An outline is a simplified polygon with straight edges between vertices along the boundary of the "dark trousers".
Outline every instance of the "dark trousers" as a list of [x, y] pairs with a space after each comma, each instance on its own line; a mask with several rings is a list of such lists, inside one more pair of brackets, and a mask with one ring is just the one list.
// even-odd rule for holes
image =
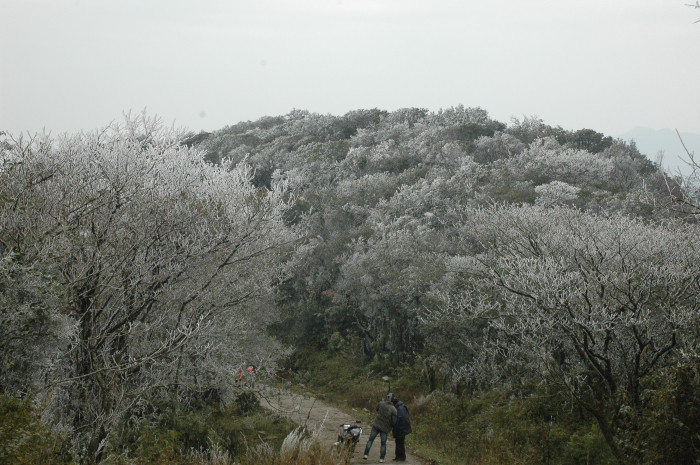
[[398, 435], [394, 437], [396, 446], [395, 453], [395, 458], [401, 460], [406, 460], [405, 441], [406, 435]]

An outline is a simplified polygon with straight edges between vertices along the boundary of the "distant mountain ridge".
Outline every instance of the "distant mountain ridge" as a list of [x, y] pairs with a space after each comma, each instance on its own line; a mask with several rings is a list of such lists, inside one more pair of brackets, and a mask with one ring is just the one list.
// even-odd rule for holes
[[[688, 170], [687, 166], [682, 162], [687, 156], [678, 135], [674, 129], [654, 129], [643, 127], [637, 127], [629, 131], [615, 136], [628, 141], [634, 141], [639, 151], [653, 161], [658, 161], [658, 155], [661, 150], [664, 154], [661, 164], [668, 172], [675, 173], [680, 169], [682, 173]], [[685, 145], [690, 152], [697, 154], [700, 158], [700, 134], [695, 133], [681, 132], [680, 135]]]

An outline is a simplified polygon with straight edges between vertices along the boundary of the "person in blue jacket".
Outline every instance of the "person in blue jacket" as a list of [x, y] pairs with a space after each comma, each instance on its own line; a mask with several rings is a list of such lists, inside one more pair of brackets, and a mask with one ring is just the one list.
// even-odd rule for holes
[[397, 419], [392, 432], [394, 437], [396, 446], [395, 451], [395, 456], [394, 461], [406, 461], [405, 441], [405, 437], [412, 432], [409, 412], [405, 404], [392, 394], [389, 394], [388, 398], [396, 408], [397, 412]]

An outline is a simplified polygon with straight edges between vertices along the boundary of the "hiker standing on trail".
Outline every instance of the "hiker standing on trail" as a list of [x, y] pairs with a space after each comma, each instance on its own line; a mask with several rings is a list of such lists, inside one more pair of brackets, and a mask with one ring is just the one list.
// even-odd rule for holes
[[394, 461], [406, 461], [405, 440], [406, 435], [412, 432], [409, 413], [406, 405], [392, 394], [388, 394], [389, 401], [395, 406], [397, 413], [397, 419], [392, 432], [395, 440], [396, 448]]
[[237, 383], [246, 381], [244, 382], [252, 388], [256, 387], [255, 386], [255, 366], [251, 364], [244, 371], [243, 368], [240, 368], [237, 373], [236, 380]]
[[374, 421], [364, 453], [363, 459], [367, 460], [369, 452], [372, 446], [374, 440], [379, 433], [381, 441], [380, 454], [380, 458], [379, 462], [383, 464], [386, 453], [386, 445], [388, 433], [390, 432], [396, 423], [397, 417], [397, 410], [388, 397], [387, 400], [379, 402], [376, 408], [377, 415]]
[[255, 389], [255, 366], [251, 364], [247, 367], [248, 377], [248, 382], [251, 388]]

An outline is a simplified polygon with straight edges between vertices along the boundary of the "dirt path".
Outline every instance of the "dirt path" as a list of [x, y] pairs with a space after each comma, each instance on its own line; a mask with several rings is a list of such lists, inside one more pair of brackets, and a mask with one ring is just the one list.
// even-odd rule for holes
[[[298, 424], [310, 428], [321, 428], [320, 438], [330, 448], [336, 440], [338, 427], [342, 424], [359, 420], [351, 415], [312, 397], [289, 392], [285, 390], [265, 386], [260, 389], [260, 402], [262, 406], [280, 415], [288, 417]], [[367, 442], [371, 428], [371, 423], [361, 422], [363, 430], [360, 441], [350, 462], [354, 464], [369, 463], [379, 463], [380, 441], [379, 435], [375, 440], [366, 461], [362, 459], [363, 452]], [[394, 439], [390, 435], [387, 444], [386, 463], [402, 463], [412, 465], [424, 465], [428, 463], [407, 451], [407, 460], [403, 462], [393, 462], [395, 447]], [[410, 435], [407, 439], [410, 441]]]

